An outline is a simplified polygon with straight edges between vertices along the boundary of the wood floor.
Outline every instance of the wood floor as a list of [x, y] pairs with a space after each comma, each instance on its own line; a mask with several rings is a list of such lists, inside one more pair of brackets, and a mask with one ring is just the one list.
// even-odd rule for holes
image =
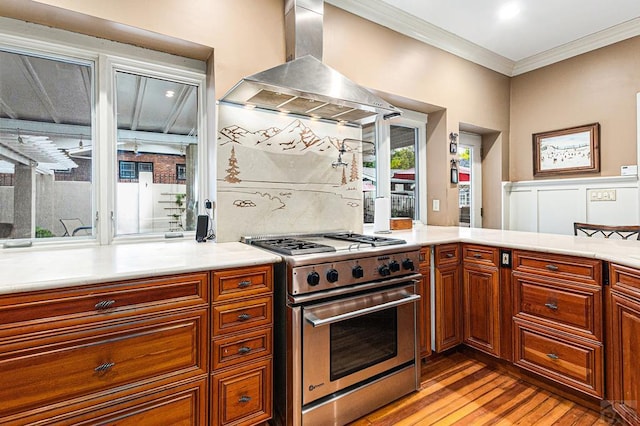
[[600, 412], [588, 409], [489, 366], [462, 353], [454, 353], [448, 356], [431, 361], [423, 365], [421, 389], [352, 423], [351, 426], [416, 425], [573, 425], [579, 426], [621, 424], [607, 409]]

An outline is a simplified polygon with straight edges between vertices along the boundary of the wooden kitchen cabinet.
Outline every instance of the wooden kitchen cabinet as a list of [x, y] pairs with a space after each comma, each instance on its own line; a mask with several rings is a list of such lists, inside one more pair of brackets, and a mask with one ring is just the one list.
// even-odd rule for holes
[[604, 367], [602, 285], [602, 261], [571, 256], [515, 250], [513, 254], [513, 360], [515, 365], [589, 395], [602, 399], [604, 395]]
[[462, 343], [463, 338], [462, 315], [462, 290], [460, 278], [460, 243], [439, 245], [435, 247], [434, 255], [435, 267], [435, 347], [435, 351], [440, 352], [452, 348]]
[[[154, 424], [153, 418], [188, 419], [189, 424], [197, 424], [207, 417], [207, 405], [201, 402], [206, 396], [206, 379], [209, 368], [206, 341], [209, 334], [208, 303], [208, 273], [196, 273], [173, 276], [5, 295], [0, 297], [0, 385], [0, 424], [48, 423], [67, 424], [106, 422], [115, 419], [124, 424]], [[166, 401], [164, 405], [156, 404], [159, 399]]]
[[499, 249], [492, 247], [464, 244], [463, 249], [463, 281], [462, 285], [463, 309], [463, 329], [464, 343], [477, 349], [496, 357], [500, 357], [501, 327], [500, 279], [498, 263]]
[[631, 425], [640, 425], [640, 270], [613, 264], [610, 267], [610, 289], [608, 293], [608, 310], [607, 323], [608, 339], [607, 356], [608, 390], [607, 394], [615, 411]]
[[430, 257], [431, 251], [430, 247], [426, 246], [421, 248], [420, 253], [420, 261], [419, 270], [422, 275], [422, 279], [418, 287], [418, 292], [421, 297], [418, 307], [418, 327], [420, 350], [421, 358], [431, 355], [431, 310]]
[[213, 299], [211, 312], [212, 320], [212, 337], [211, 344], [212, 370], [210, 378], [210, 389], [211, 393], [210, 414], [211, 423], [215, 425], [252, 425], [262, 423], [272, 418], [272, 392], [273, 380], [272, 376], [273, 318], [273, 273], [272, 264], [248, 268], [237, 268], [212, 272]]

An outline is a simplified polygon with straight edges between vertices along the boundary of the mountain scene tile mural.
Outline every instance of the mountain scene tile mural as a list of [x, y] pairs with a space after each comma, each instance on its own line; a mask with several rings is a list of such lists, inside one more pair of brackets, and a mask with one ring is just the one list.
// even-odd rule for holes
[[[221, 104], [219, 108], [219, 130], [217, 140], [217, 220], [227, 225], [216, 230], [218, 242], [237, 241], [244, 235], [320, 232], [332, 230], [345, 230], [362, 231], [362, 184], [361, 129], [267, 112], [252, 110]], [[345, 152], [341, 158], [341, 165], [337, 164], [343, 140]]]

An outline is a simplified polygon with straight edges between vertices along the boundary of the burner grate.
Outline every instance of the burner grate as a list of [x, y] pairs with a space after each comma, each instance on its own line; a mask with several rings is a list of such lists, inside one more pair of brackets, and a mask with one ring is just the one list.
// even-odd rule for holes
[[375, 247], [380, 246], [402, 244], [406, 244], [406, 241], [401, 239], [385, 237], [366, 235], [354, 233], [346, 232], [342, 232], [340, 233], [334, 233], [323, 235], [327, 238], [348, 241], [356, 243], [369, 244]]
[[331, 246], [321, 244], [292, 238], [273, 238], [275, 239], [254, 240], [250, 243], [256, 246], [287, 255], [294, 255], [309, 254], [327, 252], [334, 252], [335, 248]]

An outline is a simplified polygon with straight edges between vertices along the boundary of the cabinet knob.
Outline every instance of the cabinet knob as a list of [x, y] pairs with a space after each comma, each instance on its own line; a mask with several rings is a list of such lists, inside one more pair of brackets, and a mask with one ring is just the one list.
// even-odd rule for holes
[[104, 310], [112, 307], [116, 302], [115, 300], [104, 300], [95, 304], [95, 309], [98, 310]]
[[250, 286], [251, 285], [251, 281], [249, 280], [243, 280], [238, 283], [238, 288], [245, 288]]
[[555, 311], [556, 309], [557, 311], [558, 307], [555, 303], [545, 303], [545, 306], [550, 309]]
[[550, 264], [548, 264], [544, 267], [547, 267], [545, 268], [551, 271], [558, 271], [559, 269], [556, 265]]
[[240, 403], [246, 403], [251, 401], [251, 397], [246, 395], [244, 395], [240, 397], [238, 401]]
[[95, 368], [94, 369], [95, 372], [101, 373], [105, 372], [109, 370], [114, 366], [115, 366], [115, 363], [111, 362], [107, 362], [109, 363], [104, 363], [100, 365]]
[[239, 321], [245, 321], [251, 319], [251, 315], [246, 313], [242, 313], [244, 314], [237, 315], [239, 316], [237, 317]]
[[559, 356], [553, 353], [545, 354], [548, 355], [546, 356], [553, 360], [558, 360], [559, 358]]
[[477, 259], [483, 258], [482, 257], [482, 255], [478, 253], [477, 253], [472, 256]]
[[252, 349], [248, 347], [244, 346], [239, 348], [238, 351], [239, 354], [245, 354], [249, 353]]
[[452, 253], [445, 253], [445, 257], [448, 258], [453, 258], [454, 256], [454, 254]]

